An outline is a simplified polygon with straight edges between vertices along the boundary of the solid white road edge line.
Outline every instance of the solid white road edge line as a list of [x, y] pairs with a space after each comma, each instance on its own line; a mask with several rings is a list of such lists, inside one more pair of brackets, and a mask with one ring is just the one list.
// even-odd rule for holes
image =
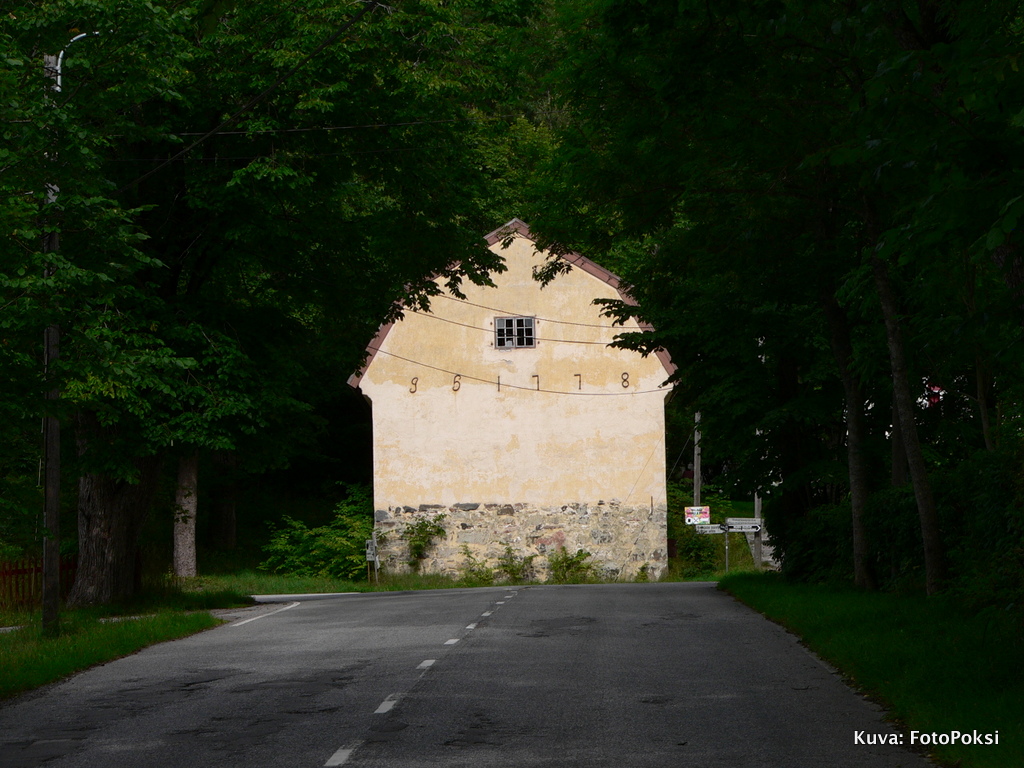
[[236, 627], [264, 618], [300, 605], [300, 602], [293, 602], [283, 607], [262, 615], [243, 620], [230, 625], [230, 627]]

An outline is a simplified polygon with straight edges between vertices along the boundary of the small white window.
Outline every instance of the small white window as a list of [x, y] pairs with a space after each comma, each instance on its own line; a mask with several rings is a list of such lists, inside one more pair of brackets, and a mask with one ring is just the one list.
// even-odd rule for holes
[[500, 349], [527, 348], [535, 347], [534, 318], [530, 317], [510, 317], [506, 318], [495, 318], [495, 347]]

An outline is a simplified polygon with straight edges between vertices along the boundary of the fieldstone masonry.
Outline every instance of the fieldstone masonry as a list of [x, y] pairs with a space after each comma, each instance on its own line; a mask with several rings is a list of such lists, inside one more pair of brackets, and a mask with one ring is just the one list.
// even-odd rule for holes
[[533, 562], [537, 578], [544, 579], [548, 573], [546, 555], [564, 547], [570, 555], [581, 549], [590, 553], [608, 578], [633, 578], [645, 564], [649, 578], [658, 579], [667, 564], [667, 511], [664, 505], [629, 506], [612, 499], [595, 503], [569, 503], [555, 507], [516, 503], [459, 503], [448, 506], [433, 504], [389, 507], [375, 511], [375, 528], [378, 539], [384, 533], [380, 548], [381, 564], [390, 571], [408, 571], [409, 550], [400, 535], [406, 526], [420, 519], [444, 515], [445, 537], [437, 539], [420, 565], [421, 572], [457, 575], [466, 560], [462, 547], [467, 547], [476, 560], [495, 566], [506, 545], [511, 545], [518, 556], [538, 555]]

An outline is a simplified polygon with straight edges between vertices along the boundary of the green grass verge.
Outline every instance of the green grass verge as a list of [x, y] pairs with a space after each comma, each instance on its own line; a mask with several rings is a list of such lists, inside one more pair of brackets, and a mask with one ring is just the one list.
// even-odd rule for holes
[[38, 619], [17, 630], [0, 633], [0, 700], [61, 679], [76, 672], [131, 654], [149, 645], [190, 635], [217, 625], [219, 621], [208, 613], [163, 612], [155, 615], [102, 623], [93, 611], [71, 611], [61, 616], [61, 633], [55, 637], [43, 637]]
[[775, 574], [741, 574], [725, 576], [719, 584], [739, 599], [799, 635], [809, 647], [840, 670], [852, 684], [887, 707], [893, 719], [908, 731], [943, 734], [958, 732], [1000, 733], [999, 745], [965, 745], [929, 747], [930, 753], [945, 763], [970, 768], [1018, 768], [1024, 764], [1024, 677], [1019, 670], [1024, 649], [1024, 629], [1020, 615], [994, 610], [971, 612], [951, 598], [932, 598], [864, 592], [841, 588], [787, 583]]

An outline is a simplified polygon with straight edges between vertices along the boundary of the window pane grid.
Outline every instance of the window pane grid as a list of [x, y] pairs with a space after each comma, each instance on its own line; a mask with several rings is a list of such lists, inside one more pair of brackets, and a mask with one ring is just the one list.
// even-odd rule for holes
[[496, 318], [495, 323], [495, 347], [500, 348], [531, 348], [535, 346], [534, 323], [534, 318], [528, 317], [514, 317], [510, 318]]

